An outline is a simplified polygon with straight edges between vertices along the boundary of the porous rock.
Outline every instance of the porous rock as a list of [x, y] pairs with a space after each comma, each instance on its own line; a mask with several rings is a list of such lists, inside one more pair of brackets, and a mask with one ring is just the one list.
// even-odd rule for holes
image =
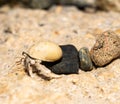
[[103, 66], [108, 64], [113, 60], [119, 57], [120, 55], [120, 38], [117, 34], [112, 31], [106, 31], [102, 33], [97, 39], [95, 44], [91, 50], [90, 54], [92, 59], [96, 66]]
[[60, 46], [62, 50], [63, 54], [63, 57], [59, 60], [55, 62], [45, 62], [41, 63], [43, 64], [47, 67], [53, 72], [57, 74], [69, 74], [78, 73], [79, 67], [79, 63], [78, 52], [76, 48], [72, 45], [64, 45]]
[[90, 57], [89, 51], [87, 47], [82, 47], [79, 51], [80, 67], [81, 69], [85, 71], [91, 71], [93, 69], [93, 65]]

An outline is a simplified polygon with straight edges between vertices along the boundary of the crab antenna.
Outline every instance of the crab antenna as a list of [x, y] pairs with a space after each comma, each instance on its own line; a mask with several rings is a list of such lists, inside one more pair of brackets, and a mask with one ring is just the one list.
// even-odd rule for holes
[[36, 59], [32, 57], [27, 53], [23, 51], [22, 54], [23, 56], [27, 56], [31, 58], [32, 59]]
[[29, 56], [27, 53], [23, 51], [22, 54], [24, 56]]

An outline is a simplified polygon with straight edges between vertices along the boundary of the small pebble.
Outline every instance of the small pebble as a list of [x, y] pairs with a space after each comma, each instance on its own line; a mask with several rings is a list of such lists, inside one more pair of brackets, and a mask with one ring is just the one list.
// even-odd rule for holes
[[108, 64], [113, 60], [119, 57], [120, 55], [120, 39], [119, 35], [118, 35], [112, 31], [106, 31], [102, 33], [97, 39], [95, 44], [91, 50], [90, 53], [92, 60], [96, 66], [104, 66]]
[[62, 50], [63, 54], [63, 56], [61, 60], [54, 62], [45, 62], [41, 63], [43, 64], [47, 67], [53, 72], [57, 74], [77, 74], [79, 70], [79, 63], [78, 52], [76, 48], [72, 45], [63, 45], [61, 46], [60, 46]]
[[79, 51], [80, 67], [81, 69], [85, 71], [91, 71], [93, 69], [93, 65], [91, 60], [88, 48], [84, 47], [82, 47]]

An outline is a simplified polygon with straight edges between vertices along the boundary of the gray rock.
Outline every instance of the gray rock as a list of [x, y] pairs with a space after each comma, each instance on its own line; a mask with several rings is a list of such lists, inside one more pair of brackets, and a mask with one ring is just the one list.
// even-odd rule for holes
[[95, 7], [95, 0], [30, 0], [30, 6], [34, 7], [35, 8], [47, 8], [52, 5], [56, 4], [69, 5], [75, 5], [79, 7], [89, 6], [94, 7]]
[[53, 0], [29, 0], [29, 6], [33, 8], [47, 8], [51, 6], [53, 2]]
[[79, 51], [80, 67], [81, 69], [85, 71], [91, 71], [93, 69], [93, 65], [91, 60], [88, 48], [84, 47], [82, 47]]
[[15, 5], [17, 3], [24, 4], [24, 6], [25, 6], [33, 8], [41, 8], [39, 9], [44, 8], [48, 8], [53, 5], [59, 4], [64, 5], [74, 5], [80, 7], [84, 7], [88, 6], [91, 7], [95, 7], [95, 0], [17, 0], [19, 1], [15, 0], [0, 0], [0, 5], [7, 3], [11, 4], [11, 2], [13, 6], [15, 2]]

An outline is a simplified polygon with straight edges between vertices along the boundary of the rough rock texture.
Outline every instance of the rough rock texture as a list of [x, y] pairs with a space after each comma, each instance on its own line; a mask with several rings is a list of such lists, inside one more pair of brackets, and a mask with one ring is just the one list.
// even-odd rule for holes
[[117, 58], [120, 57], [120, 36], [115, 33], [116, 32], [110, 31], [106, 31], [104, 32], [100, 35], [96, 41], [95, 45], [93, 47], [93, 49], [92, 47], [90, 54], [91, 52], [91, 57], [93, 61], [95, 64], [95, 65], [99, 66], [103, 66], [111, 62], [112, 60]]
[[28, 50], [31, 45], [36, 42], [40, 39], [48, 39], [54, 41], [59, 44], [62, 45], [68, 44], [72, 44], [76, 46], [78, 50], [82, 47], [88, 47], [90, 51], [93, 46], [95, 42], [96, 34], [109, 29], [114, 30], [120, 30], [120, 13], [110, 12], [83, 13], [85, 12], [80, 11], [74, 7], [57, 7], [53, 9], [48, 11], [40, 10], [35, 10], [20, 8], [16, 8], [8, 9], [4, 8], [0, 8], [0, 104], [62, 104], [79, 104], [120, 104], [120, 58], [114, 61], [106, 67], [98, 68], [89, 72], [85, 72], [80, 70], [79, 74], [64, 75], [63, 77], [58, 79], [54, 79], [50, 81], [45, 81], [39, 77], [32, 78], [27, 75], [24, 70], [24, 66], [15, 62], [20, 60], [22, 56], [21, 53]]

